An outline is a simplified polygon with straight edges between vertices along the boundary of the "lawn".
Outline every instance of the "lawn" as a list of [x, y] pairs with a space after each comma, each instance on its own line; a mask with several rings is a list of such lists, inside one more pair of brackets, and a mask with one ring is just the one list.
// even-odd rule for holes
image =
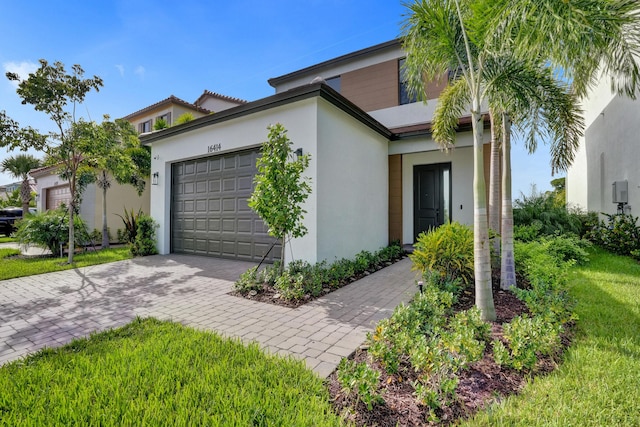
[[93, 335], [88, 339], [77, 340], [61, 348], [44, 350], [23, 360], [0, 367], [0, 425], [156, 425], [311, 426], [340, 425], [340, 420], [332, 411], [327, 392], [321, 380], [304, 366], [304, 362], [266, 355], [254, 344], [245, 347], [239, 341], [222, 338], [215, 334], [199, 331], [170, 322], [164, 322], [153, 319], [138, 319], [122, 328]]
[[6, 243], [15, 242], [16, 240], [16, 239], [11, 237], [5, 236], [1, 236], [0, 239], [0, 243]]
[[119, 247], [121, 248], [106, 249], [98, 251], [90, 251], [75, 255], [73, 264], [66, 264], [66, 258], [43, 258], [39, 257], [31, 258], [4, 258], [0, 255], [0, 280], [4, 280], [8, 279], [77, 268], [129, 259], [132, 257], [128, 247]]
[[630, 258], [618, 256], [595, 250], [592, 255], [592, 261], [586, 266], [574, 269], [571, 274], [571, 292], [577, 299], [578, 333], [561, 366], [549, 376], [536, 379], [526, 386], [520, 395], [509, 398], [502, 404], [480, 413], [464, 425], [469, 426], [501, 426], [505, 425], [544, 426], [640, 426], [640, 264]]

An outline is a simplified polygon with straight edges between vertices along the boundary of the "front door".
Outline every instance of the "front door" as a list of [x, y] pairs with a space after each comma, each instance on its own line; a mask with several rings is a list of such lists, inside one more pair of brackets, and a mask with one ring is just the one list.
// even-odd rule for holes
[[451, 163], [441, 163], [443, 164], [420, 165], [414, 166], [414, 236], [416, 239], [419, 234], [432, 228], [437, 227], [450, 220], [449, 214], [451, 211]]

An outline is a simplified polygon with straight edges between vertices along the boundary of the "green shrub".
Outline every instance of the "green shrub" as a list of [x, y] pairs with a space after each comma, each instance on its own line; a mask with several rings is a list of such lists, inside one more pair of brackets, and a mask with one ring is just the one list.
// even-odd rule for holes
[[236, 290], [242, 293], [246, 293], [252, 290], [258, 290], [262, 287], [258, 279], [257, 266], [255, 266], [242, 273], [239, 278], [235, 283], [234, 286]]
[[409, 256], [413, 263], [415, 268], [425, 272], [429, 271], [436, 274], [453, 279], [459, 279], [466, 285], [472, 282], [474, 274], [474, 259], [473, 232], [469, 226], [453, 222], [420, 234], [415, 245], [415, 251]]
[[360, 400], [366, 405], [368, 410], [372, 410], [375, 403], [381, 403], [383, 400], [377, 390], [380, 373], [371, 368], [364, 362], [358, 363], [343, 358], [340, 363], [337, 369], [337, 378], [343, 391], [349, 396], [356, 396], [356, 407]]
[[587, 235], [587, 238], [595, 244], [614, 253], [622, 255], [632, 255], [633, 252], [640, 250], [640, 228], [637, 223], [638, 218], [628, 214], [604, 214], [607, 219], [598, 222]]
[[137, 217], [137, 228], [135, 240], [131, 246], [131, 253], [135, 256], [144, 256], [157, 254], [155, 231], [157, 225], [154, 220], [150, 216], [142, 214]]
[[[27, 245], [35, 245], [48, 248], [54, 254], [60, 254], [61, 247], [65, 246], [68, 242], [69, 232], [69, 224], [68, 213], [65, 208], [59, 208], [55, 210], [51, 210], [27, 216], [18, 222], [15, 237], [20, 244]], [[86, 227], [80, 216], [74, 216], [75, 235], [74, 235], [75, 243], [79, 246], [88, 241], [86, 234]]]
[[530, 226], [529, 231], [536, 229], [538, 232], [537, 236], [552, 235], [570, 233], [580, 236], [583, 234], [583, 220], [580, 211], [568, 209], [565, 205], [557, 202], [552, 193], [538, 193], [534, 191], [531, 195], [527, 196], [523, 195], [514, 202], [513, 214], [514, 228], [518, 226]]
[[121, 230], [118, 230], [118, 240], [122, 242], [127, 243], [133, 244], [135, 241], [138, 228], [137, 223], [139, 219], [143, 214], [140, 208], [136, 214], [132, 208], [129, 212], [125, 207], [124, 212], [124, 216], [116, 214], [118, 216], [122, 219], [125, 228]]
[[495, 362], [501, 365], [505, 365], [513, 368], [517, 370], [530, 370], [534, 369], [540, 355], [550, 355], [560, 344], [560, 335], [561, 327], [552, 323], [546, 321], [540, 316], [529, 317], [523, 316], [518, 316], [509, 323], [504, 326], [503, 330], [508, 346], [501, 342], [496, 340], [493, 345]]
[[281, 294], [282, 298], [289, 300], [298, 300], [303, 298], [305, 294], [305, 279], [303, 273], [292, 273], [286, 269], [276, 280], [274, 287]]

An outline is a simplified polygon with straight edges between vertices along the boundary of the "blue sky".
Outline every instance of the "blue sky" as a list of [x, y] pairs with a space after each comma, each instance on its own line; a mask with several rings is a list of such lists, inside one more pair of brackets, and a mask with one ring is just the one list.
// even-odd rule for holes
[[[4, 40], [0, 55], [3, 74], [0, 78], [0, 109], [25, 126], [29, 125], [44, 131], [53, 130], [51, 123], [45, 115], [20, 104], [14, 85], [3, 77], [9, 69], [25, 77], [36, 67], [39, 59], [63, 62], [68, 68], [73, 64], [81, 64], [87, 76], [97, 75], [103, 78], [104, 86], [99, 92], [90, 94], [77, 114], [98, 121], [107, 113], [113, 118], [121, 117], [173, 95], [193, 103], [205, 89], [215, 92], [252, 101], [275, 93], [268, 79], [344, 54], [393, 39], [399, 35], [405, 9], [400, 1], [331, 0], [217, 1], [82, 1], [68, 0], [57, 2], [36, 0], [21, 2], [3, 2], [0, 24]], [[531, 183], [543, 191], [549, 189], [550, 173], [548, 150], [542, 143], [534, 157], [526, 154], [521, 144], [516, 144], [513, 151], [514, 198], [522, 191], [529, 195]], [[0, 185], [15, 181], [8, 174], [0, 174]], [[0, 148], [0, 160], [17, 153]]]

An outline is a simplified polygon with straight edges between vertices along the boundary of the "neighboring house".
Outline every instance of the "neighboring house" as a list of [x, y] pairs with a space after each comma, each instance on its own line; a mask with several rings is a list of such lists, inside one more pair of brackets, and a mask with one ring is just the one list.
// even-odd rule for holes
[[[414, 101], [407, 96], [401, 70], [404, 54], [397, 39], [268, 80], [276, 91], [275, 95], [206, 116], [185, 124], [141, 136], [142, 143], [152, 146], [152, 173], [157, 174], [158, 183], [151, 188], [151, 214], [158, 223], [158, 248], [161, 253], [180, 252], [259, 261], [274, 243], [261, 220], [247, 205], [261, 143], [267, 138], [267, 126], [279, 122], [287, 129], [295, 148], [311, 155], [311, 163], [306, 173], [311, 179], [312, 192], [305, 205], [308, 235], [291, 241], [285, 252], [287, 259], [302, 259], [312, 262], [352, 256], [361, 250], [375, 250], [396, 239], [405, 244], [413, 243], [420, 232], [450, 220], [473, 224], [473, 143], [469, 118], [461, 118], [456, 148], [449, 153], [443, 153], [430, 137], [430, 123], [444, 80], [428, 85], [428, 104]], [[278, 258], [281, 249], [277, 245], [268, 258]], [[489, 149], [485, 147], [485, 161], [488, 169]], [[486, 144], [491, 140], [487, 131]]]
[[[124, 117], [141, 133], [151, 132], [157, 119], [163, 118], [170, 127], [178, 117], [184, 113], [191, 113], [195, 117], [202, 117], [210, 114], [214, 111], [219, 111], [247, 103], [242, 100], [225, 96], [205, 90], [193, 105], [172, 95], [165, 99]], [[108, 223], [112, 233], [112, 237], [116, 238], [116, 230], [124, 227], [122, 221], [118, 215], [123, 215], [125, 209], [136, 211], [141, 210], [144, 214], [149, 214], [150, 187], [153, 181], [150, 177], [143, 193], [139, 196], [133, 186], [116, 184], [115, 180], [107, 193]], [[31, 176], [37, 179], [37, 203], [39, 212], [56, 208], [62, 204], [68, 205], [70, 198], [70, 193], [68, 182], [59, 177], [55, 172], [56, 167], [45, 167], [31, 171]], [[94, 184], [89, 184], [83, 193], [80, 214], [86, 223], [89, 230], [102, 229], [102, 190]]]
[[612, 93], [609, 78], [603, 78], [590, 92], [588, 97], [583, 102], [585, 122], [585, 134], [582, 140], [574, 162], [568, 170], [566, 184], [567, 201], [569, 205], [600, 213], [613, 214], [621, 210], [636, 216], [640, 215], [640, 168], [638, 164], [640, 157], [640, 146], [638, 139], [640, 132], [640, 101]]
[[124, 117], [127, 120], [133, 124], [137, 131], [141, 134], [153, 131], [153, 127], [158, 119], [163, 119], [170, 126], [174, 123], [176, 119], [185, 113], [191, 113], [196, 119], [212, 113], [245, 104], [246, 101], [229, 97], [205, 90], [201, 96], [192, 104], [172, 95], [165, 99], [135, 112]]
[[[22, 183], [20, 182], [15, 182], [6, 185], [0, 186], [0, 200], [7, 200], [12, 193], [17, 190], [20, 190]], [[32, 192], [36, 192], [37, 188], [36, 184], [34, 180], [30, 179], [30, 186]]]
[[[130, 185], [121, 185], [113, 181], [111, 187], [107, 192], [107, 221], [111, 231], [112, 238], [116, 238], [118, 229], [124, 229], [123, 221], [117, 215], [124, 215], [124, 209], [149, 213], [150, 182], [148, 182], [144, 192], [139, 196], [135, 188]], [[56, 166], [49, 166], [30, 171], [30, 175], [37, 180], [38, 193], [37, 202], [37, 210], [41, 212], [57, 208], [62, 204], [68, 205], [70, 201], [70, 192], [68, 182], [56, 175]], [[102, 190], [94, 184], [89, 184], [82, 194], [82, 199], [79, 209], [79, 214], [85, 222], [89, 232], [95, 229], [102, 231]]]

